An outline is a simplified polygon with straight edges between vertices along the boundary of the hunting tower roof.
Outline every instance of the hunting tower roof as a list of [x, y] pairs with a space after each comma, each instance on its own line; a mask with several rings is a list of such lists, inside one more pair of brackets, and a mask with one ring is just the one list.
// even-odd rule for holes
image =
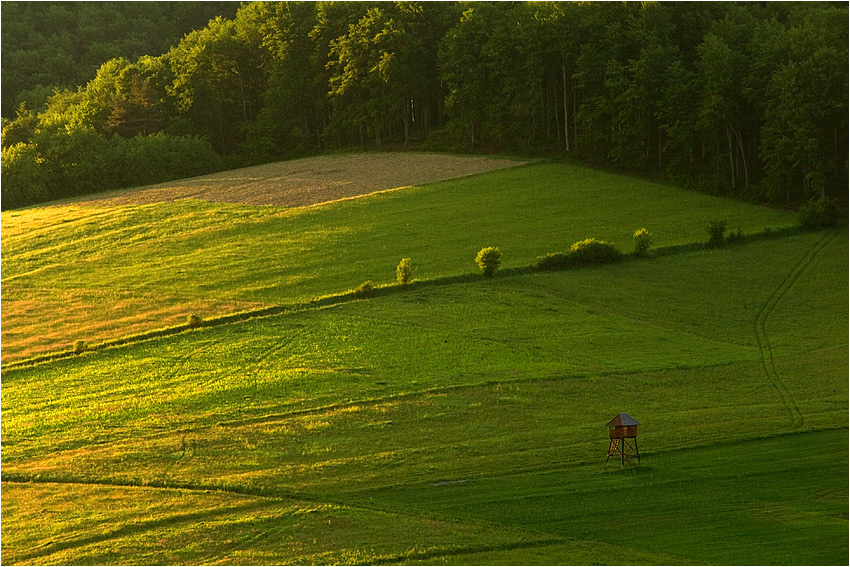
[[629, 415], [625, 413], [620, 413], [606, 425], [610, 427], [625, 426], [634, 426], [640, 424], [636, 420]]

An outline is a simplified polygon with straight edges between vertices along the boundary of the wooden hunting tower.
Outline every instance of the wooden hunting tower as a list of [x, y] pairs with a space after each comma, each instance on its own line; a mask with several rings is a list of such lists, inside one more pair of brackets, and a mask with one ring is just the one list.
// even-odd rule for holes
[[631, 457], [637, 457], [637, 462], [640, 463], [640, 457], [636, 438], [638, 422], [626, 413], [620, 413], [608, 423], [610, 440], [608, 452], [606, 459], [606, 465], [611, 456], [619, 455], [621, 462], [621, 468], [626, 464], [632, 464]]

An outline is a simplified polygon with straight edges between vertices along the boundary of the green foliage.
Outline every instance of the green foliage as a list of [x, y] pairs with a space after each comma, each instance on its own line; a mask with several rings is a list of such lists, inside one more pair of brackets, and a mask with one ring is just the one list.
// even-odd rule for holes
[[186, 324], [191, 328], [197, 328], [203, 325], [203, 319], [199, 315], [195, 314], [189, 314], [186, 319]]
[[412, 282], [415, 270], [411, 258], [403, 258], [397, 266], [396, 275], [397, 282], [402, 285], [406, 285]]
[[475, 262], [482, 271], [485, 276], [492, 277], [501, 265], [501, 253], [498, 247], [483, 247], [478, 253], [475, 258]]
[[88, 345], [86, 341], [82, 340], [76, 340], [73, 344], [72, 351], [73, 349], [74, 354], [81, 354], [88, 350]]
[[354, 290], [354, 296], [362, 298], [368, 298], [373, 296], [375, 288], [372, 281], [368, 280], [364, 282]]
[[651, 234], [646, 228], [641, 228], [636, 230], [633, 236], [634, 240], [634, 252], [636, 256], [644, 257], [648, 255], [652, 242]]
[[147, 135], [162, 131], [165, 121], [158, 95], [155, 91], [150, 78], [143, 79], [139, 74], [132, 74], [130, 89], [126, 96], [117, 100], [113, 105], [105, 127], [106, 131], [128, 138], [140, 135]]
[[706, 231], [708, 235], [708, 245], [711, 247], [718, 247], [723, 245], [726, 241], [725, 236], [728, 224], [726, 220], [711, 220], [706, 227]]
[[804, 230], [813, 230], [835, 226], [839, 219], [840, 215], [838, 202], [834, 199], [829, 197], [822, 197], [814, 201], [814, 199], [810, 200], [801, 206], [798, 213], [798, 225]]
[[736, 244], [741, 243], [744, 237], [742, 229], [740, 227], [734, 232], [730, 232], [726, 237], [725, 241], [729, 244]]
[[[440, 3], [269, 3], [178, 5], [161, 4], [144, 10], [105, 3], [37, 6], [43, 3], [10, 4], [4, 17], [3, 115], [9, 119], [22, 101], [37, 114], [35, 132], [31, 115], [22, 114], [4, 125], [4, 144], [32, 143], [40, 130], [90, 129], [100, 135], [193, 134], [205, 139], [228, 163], [240, 166], [338, 148], [422, 143], [431, 149], [561, 153], [629, 171], [666, 174], [669, 180], [695, 189], [751, 201], [797, 205], [816, 193], [846, 198], [848, 135], [846, 116], [847, 6], [822, 3], [771, 5], [640, 3], [626, 4]], [[90, 21], [111, 21], [106, 30]], [[58, 86], [45, 105], [44, 92]]]
[[544, 271], [558, 270], [572, 268], [576, 268], [598, 264], [616, 263], [622, 260], [623, 254], [617, 247], [610, 243], [593, 238], [590, 238], [574, 243], [566, 253], [550, 253], [538, 259], [535, 265], [537, 269]]
[[16, 113], [16, 117], [12, 120], [3, 119], [2, 124], [2, 137], [0, 137], [0, 142], [3, 148], [20, 143], [26, 143], [30, 141], [37, 130], [38, 124], [38, 119], [36, 114], [27, 107], [26, 103], [22, 102], [18, 108]]
[[127, 139], [119, 137], [107, 138], [88, 128], [77, 128], [59, 132], [39, 132], [32, 143], [4, 147], [2, 151], [2, 205], [4, 210], [32, 204], [47, 200], [87, 194], [110, 189], [147, 184], [216, 171], [222, 168], [222, 160], [207, 141], [191, 136], [172, 136], [161, 133]]
[[[58, 86], [68, 88], [84, 85], [105, 61], [114, 57], [136, 58], [147, 54], [156, 55], [163, 53], [185, 34], [196, 28], [205, 26], [210, 19], [219, 15], [234, 16], [239, 5], [227, 2], [177, 3], [147, 3], [100, 2], [96, 3], [24, 3], [3, 5], [3, 51], [2, 114], [8, 117], [21, 102], [39, 102], [32, 96], [41, 88]], [[38, 104], [30, 104], [31, 108], [38, 109]]]
[[574, 243], [571, 247], [568, 254], [568, 261], [571, 267], [579, 267], [600, 264], [615, 263], [622, 260], [623, 254], [617, 247], [610, 243], [593, 238], [587, 238], [587, 239]]
[[110, 139], [111, 145], [112, 161], [119, 170], [118, 180], [115, 185], [120, 187], [144, 185], [184, 177], [191, 177], [220, 170], [223, 166], [223, 160], [206, 140], [195, 136], [175, 136], [159, 133], [146, 136], [137, 136], [127, 140], [119, 137]]
[[39, 154], [37, 147], [33, 144], [20, 143], [10, 146], [4, 146], [0, 155], [0, 175], [2, 182], [0, 186], [2, 206], [5, 210], [40, 202], [48, 199], [50, 192], [49, 185], [51, 181], [50, 176], [43, 159]]
[[538, 259], [536, 264], [536, 268], [544, 271], [565, 269], [570, 267], [570, 258], [569, 254], [559, 253], [549, 253]]

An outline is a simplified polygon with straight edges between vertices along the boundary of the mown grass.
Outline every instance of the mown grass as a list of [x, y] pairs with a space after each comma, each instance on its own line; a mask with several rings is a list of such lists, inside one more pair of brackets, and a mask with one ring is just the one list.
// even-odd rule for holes
[[[571, 243], [591, 236], [609, 241], [629, 252], [635, 228], [648, 227], [658, 247], [706, 240], [705, 226], [710, 219], [723, 218], [746, 232], [793, 224], [793, 214], [679, 190], [675, 188], [563, 164], [537, 164], [311, 208], [252, 207], [190, 200], [103, 209], [70, 206], [3, 212], [3, 362], [69, 347], [77, 339], [93, 342], [170, 325], [196, 310], [207, 317], [263, 306], [308, 301], [316, 297], [352, 289], [368, 279], [378, 284], [395, 281], [395, 267], [402, 257], [412, 257], [421, 280], [476, 272], [473, 258], [484, 245], [500, 246], [504, 268], [532, 265], [541, 254], [566, 250]], [[56, 316], [70, 305], [74, 308], [63, 317]], [[130, 304], [136, 315], [121, 309]]]
[[[511, 548], [550, 542], [554, 539], [511, 528], [495, 530], [480, 522], [444, 520], [349, 506], [217, 492], [86, 485], [4, 483], [4, 513], [24, 522], [15, 524], [16, 529], [4, 529], [4, 563], [75, 564], [118, 564], [130, 562], [145, 564], [299, 564], [304, 565], [386, 563], [451, 554], [458, 549], [480, 549]], [[398, 546], [398, 539], [408, 540], [411, 532], [420, 536], [406, 548]], [[463, 544], [473, 540], [474, 546]]]
[[[821, 232], [582, 270], [471, 280], [448, 286], [419, 286], [400, 293], [197, 331], [3, 373], [3, 533], [3, 556], [14, 563], [210, 563], [665, 563], [847, 563], [847, 237], [843, 232]], [[638, 418], [644, 463], [631, 471], [603, 463], [608, 440], [604, 423], [623, 410]], [[55, 524], [33, 522], [35, 509], [57, 510]], [[86, 522], [86, 509], [99, 510], [100, 528]], [[294, 509], [317, 508], [303, 522]], [[162, 506], [177, 497], [169, 513]]]
[[[24, 381], [3, 421], [10, 424], [38, 410], [42, 398], [27, 395], [28, 387], [67, 392], [62, 400], [49, 400], [55, 414], [74, 416], [73, 406], [84, 406], [80, 420], [89, 422], [101, 412], [88, 401], [101, 399], [110, 422], [141, 403], [143, 416], [152, 413], [145, 400], [196, 399], [199, 410], [210, 411], [204, 397], [227, 396], [231, 387], [257, 397], [263, 411], [284, 411], [337, 402], [341, 385], [357, 397], [454, 386], [496, 379], [524, 379], [568, 373], [579, 375], [715, 365], [743, 361], [760, 363], [761, 356], [754, 324], [770, 297], [824, 234], [818, 233], [742, 247], [625, 264], [617, 267], [489, 280], [452, 287], [425, 288], [409, 293], [195, 332], [139, 345], [129, 357], [120, 349], [63, 361], [26, 372], [9, 371], [3, 374], [8, 383]], [[847, 298], [833, 292], [848, 277], [842, 273], [845, 245], [837, 235], [816, 259], [818, 280], [797, 282], [807, 297], [785, 316], [780, 303], [769, 321], [782, 316], [783, 333], [771, 339], [776, 355], [794, 355], [843, 342]], [[222, 412], [208, 418], [212, 422], [258, 411], [237, 398], [231, 415]], [[119, 376], [147, 376], [145, 380], [115, 381]], [[85, 380], [81, 380], [78, 368], [85, 368]], [[104, 400], [102, 388], [113, 393]], [[193, 412], [186, 413], [189, 422], [194, 422]]]
[[[835, 430], [648, 455], [641, 466], [622, 474], [615, 470], [601, 474], [597, 464], [531, 474], [498, 476], [440, 488], [404, 486], [369, 494], [393, 507], [419, 506], [456, 518], [482, 519], [593, 541], [604, 541], [649, 552], [664, 553], [681, 564], [788, 564], [803, 565], [840, 563], [847, 557], [847, 488], [837, 481], [847, 474], [847, 460], [833, 458], [847, 447], [847, 431]], [[450, 564], [501, 564], [503, 554], [485, 554], [446, 558]], [[565, 549], [540, 557], [548, 564], [571, 558]], [[520, 563], [530, 557], [519, 555], [514, 558]]]

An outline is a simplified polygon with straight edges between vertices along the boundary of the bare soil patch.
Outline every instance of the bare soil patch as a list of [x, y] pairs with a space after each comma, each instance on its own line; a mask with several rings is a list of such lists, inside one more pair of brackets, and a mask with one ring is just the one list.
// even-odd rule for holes
[[516, 166], [523, 163], [515, 160], [478, 157], [467, 157], [419, 153], [363, 153], [329, 155], [272, 163], [138, 188], [114, 191], [76, 199], [75, 203], [102, 206], [144, 204], [190, 198], [216, 202], [256, 205], [274, 205], [290, 207], [301, 207], [369, 194], [375, 192], [439, 181]]

